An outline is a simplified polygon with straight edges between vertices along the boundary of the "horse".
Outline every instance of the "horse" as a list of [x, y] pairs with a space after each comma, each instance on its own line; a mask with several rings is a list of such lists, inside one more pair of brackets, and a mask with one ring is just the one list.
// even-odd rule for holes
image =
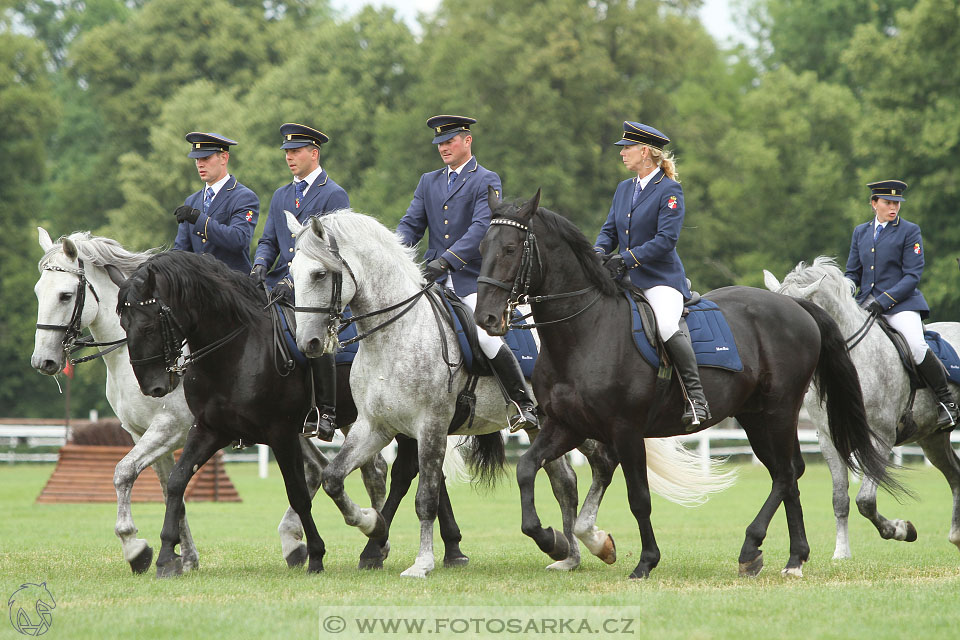
[[[420, 522], [420, 547], [414, 563], [401, 574], [422, 579], [433, 570], [433, 526], [440, 463], [456, 406], [456, 390], [463, 389], [469, 377], [458, 359], [454, 329], [436, 315], [412, 248], [404, 246], [396, 235], [373, 218], [347, 209], [312, 218], [302, 225], [290, 214], [287, 224], [298, 240], [290, 269], [297, 295], [297, 344], [307, 357], [337, 349], [337, 325], [343, 307], [349, 303], [362, 338], [350, 382], [359, 415], [341, 449], [323, 473], [322, 486], [343, 514], [345, 522], [371, 537], [384, 530], [385, 523], [375, 508], [360, 509], [344, 491], [343, 478], [400, 432], [418, 441], [420, 478], [415, 506]], [[581, 529], [572, 530], [577, 500], [576, 477], [567, 459], [557, 459], [546, 468], [563, 517], [563, 534], [549, 530], [555, 548], [549, 570], [571, 570], [581, 563], [575, 535], [580, 536], [590, 551], [609, 564], [616, 560], [614, 539], [593, 525], [600, 500], [618, 461], [596, 442], [583, 448], [595, 475], [580, 518]], [[707, 492], [724, 489], [730, 481], [729, 475], [712, 476], [712, 468], [702, 472], [699, 459], [678, 443], [671, 441], [652, 446], [651, 469], [659, 493], [678, 502], [700, 502]], [[502, 430], [506, 421], [503, 396], [493, 377], [481, 377], [476, 383], [474, 416], [449, 434], [474, 437], [475, 468], [481, 480], [494, 477], [502, 465]]]
[[[533, 375], [533, 386], [545, 415], [541, 435], [517, 463], [522, 505], [522, 530], [544, 550], [553, 543], [541, 525], [534, 502], [534, 480], [539, 468], [591, 437], [607, 444], [620, 462], [627, 485], [629, 504], [640, 530], [642, 551], [630, 578], [647, 578], [661, 559], [651, 522], [651, 505], [645, 466], [646, 439], [684, 434], [681, 416], [683, 397], [674, 377], [662, 397], [657, 395], [657, 371], [643, 360], [632, 342], [629, 303], [579, 228], [559, 215], [539, 207], [540, 191], [528, 202], [504, 203], [492, 189], [488, 195], [492, 213], [491, 224], [480, 245], [482, 263], [475, 321], [490, 333], [504, 333], [508, 326], [508, 310], [521, 297], [530, 299], [534, 322], [539, 328], [542, 350]], [[730, 327], [743, 364], [742, 372], [708, 368], [700, 372], [713, 417], [692, 428], [700, 431], [732, 415], [740, 422], [758, 459], [768, 468], [773, 483], [768, 497], [748, 528], [738, 559], [740, 575], [756, 576], [763, 567], [762, 541], [780, 503], [784, 504], [791, 546], [783, 575], [800, 577], [810, 551], [805, 533], [797, 480], [805, 470], [797, 436], [798, 415], [809, 382], [814, 379], [826, 404], [833, 442], [846, 462], [852, 453], [865, 474], [895, 492], [899, 487], [868, 429], [856, 370], [846, 353], [841, 333], [832, 319], [812, 303], [749, 287], [724, 287], [703, 296], [717, 303]]]
[[[869, 423], [886, 453], [899, 441], [898, 428], [902, 417], [911, 405], [911, 387], [909, 378], [892, 342], [880, 328], [867, 322], [871, 317], [854, 299], [854, 284], [846, 278], [834, 259], [820, 255], [810, 265], [800, 262], [780, 283], [770, 271], [764, 270], [764, 283], [772, 291], [809, 300], [823, 308], [836, 322], [851, 342], [861, 338], [850, 348], [850, 356], [859, 373]], [[952, 517], [948, 540], [960, 549], [960, 460], [950, 444], [949, 434], [937, 429], [937, 410], [934, 395], [929, 389], [919, 389], [912, 405], [912, 416], [918, 430], [903, 442], [916, 442], [933, 465], [943, 474], [951, 488], [953, 499]], [[822, 410], [811, 393], [804, 402], [814, 423], [818, 427], [821, 450], [830, 470], [833, 484], [833, 505], [836, 522], [836, 544], [833, 558], [851, 558], [848, 523], [850, 501], [848, 473], [828, 436], [829, 428]], [[856, 498], [857, 507], [861, 514], [873, 523], [882, 538], [912, 542], [919, 536], [912, 522], [899, 519], [889, 520], [877, 511], [877, 485], [868, 477], [862, 484]], [[960, 346], [960, 323], [940, 322], [927, 325], [953, 345]]]
[[[174, 464], [174, 451], [182, 446], [194, 419], [180, 386], [162, 399], [142, 395], [130, 362], [124, 333], [116, 311], [119, 286], [139, 265], [155, 254], [155, 250], [136, 253], [128, 251], [113, 239], [93, 236], [88, 232], [77, 232], [53, 242], [45, 229], [38, 228], [39, 242], [44, 254], [39, 263], [40, 277], [35, 287], [38, 304], [38, 322], [31, 364], [38, 372], [53, 376], [63, 369], [71, 345], [107, 346], [96, 355], [103, 358], [107, 370], [106, 398], [136, 445], [116, 466], [114, 477], [118, 506], [118, 515], [115, 532], [121, 542], [123, 557], [134, 573], [147, 572], [153, 559], [153, 551], [146, 539], [138, 538], [131, 507], [132, 487], [142, 471], [151, 465], [156, 472], [163, 492], [167, 496], [167, 482]], [[278, 527], [283, 555], [291, 567], [301, 564], [306, 557], [299, 520], [292, 509], [288, 509]], [[386, 462], [379, 458], [362, 472], [372, 500], [379, 505], [384, 503]], [[305, 439], [302, 445], [309, 483], [315, 493], [326, 458]], [[199, 555], [184, 514], [180, 527], [183, 571], [198, 567]], [[94, 342], [78, 341], [81, 330], [90, 329]], [[398, 457], [401, 464], [417, 457], [401, 451]]]
[[[328, 460], [314, 447], [297, 434], [313, 396], [306, 367], [287, 368], [276, 359], [274, 327], [263, 293], [250, 279], [210, 257], [176, 251], [158, 254], [144, 261], [119, 288], [116, 308], [128, 339], [129, 361], [142, 393], [150, 398], [163, 398], [181, 388], [193, 418], [180, 458], [170, 474], [157, 568], [158, 578], [181, 574], [184, 564], [174, 548], [183, 542], [175, 523], [185, 511], [182, 496], [190, 477], [219, 449], [236, 439], [270, 445], [283, 475], [291, 507], [280, 528], [283, 553], [290, 567], [308, 562], [308, 572], [321, 572], [325, 548], [310, 514], [310, 502], [320, 485], [320, 475]], [[368, 494], [376, 507], [398, 503], [406, 488], [399, 484], [383, 502], [385, 464], [379, 454], [362, 469]], [[459, 549], [460, 538], [445, 489], [441, 494], [441, 528], [447, 528], [448, 557], [460, 562], [467, 561]], [[357, 416], [348, 384], [349, 371], [338, 376], [338, 424], [345, 429]], [[390, 550], [385, 539], [377, 550], [381, 555], [374, 559], [368, 549], [361, 556], [360, 568], [377, 566]], [[405, 458], [417, 458], [408, 445], [397, 448], [403, 475], [411, 472]], [[180, 348], [184, 340], [190, 348], [190, 355], [182, 356]]]

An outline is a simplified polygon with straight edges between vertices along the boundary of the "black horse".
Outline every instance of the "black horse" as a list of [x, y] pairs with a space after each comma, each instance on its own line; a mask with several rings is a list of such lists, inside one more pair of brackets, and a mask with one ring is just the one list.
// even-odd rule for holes
[[[186, 401], [195, 417], [195, 425], [189, 430], [182, 455], [171, 473], [157, 565], [158, 578], [183, 572], [176, 546], [180, 541], [179, 523], [184, 509], [183, 494], [191, 477], [215, 452], [237, 439], [271, 446], [283, 477], [288, 499], [306, 535], [306, 546], [300, 544], [287, 555], [287, 563], [296, 567], [309, 558], [308, 572], [322, 572], [325, 548], [311, 515], [311, 500], [319, 487], [321, 471], [327, 460], [298, 435], [313, 395], [307, 367], [286, 368], [277, 360], [274, 327], [263, 293], [250, 279], [208, 256], [178, 251], [161, 253], [146, 260], [118, 290], [118, 312], [127, 335], [130, 358], [143, 394], [158, 398], [173, 391], [183, 376]], [[417, 471], [416, 445], [414, 441], [400, 442], [392, 476], [391, 491], [381, 511], [391, 517]], [[466, 564], [467, 558], [459, 550], [460, 536], [444, 486], [440, 493], [439, 517], [447, 565]], [[349, 365], [340, 365], [337, 378], [338, 426], [348, 427], [358, 415], [349, 389]], [[361, 556], [360, 568], [380, 567], [389, 549], [384, 529], [382, 537], [373, 536]], [[364, 479], [373, 500], [382, 499], [385, 470], [372, 463], [364, 472]], [[180, 345], [185, 340], [191, 349], [184, 368]]]
[[[540, 193], [524, 204], [502, 203], [492, 189], [488, 196], [494, 217], [480, 247], [483, 260], [475, 317], [477, 324], [493, 334], [506, 331], [506, 310], [520, 295], [529, 294], [535, 322], [540, 326], [541, 352], [533, 376], [534, 391], [546, 415], [541, 435], [519, 461], [517, 473], [522, 505], [522, 529], [547, 553], [554, 551], [555, 537], [542, 527], [534, 505], [534, 478], [540, 467], [590, 438], [609, 444], [622, 465], [631, 509], [639, 525], [642, 542], [640, 560], [630, 577], [645, 578], [661, 559], [650, 520], [651, 506], [645, 464], [644, 438], [674, 436], [685, 432], [680, 420], [684, 400], [674, 378], [662, 404], [653, 409], [657, 372], [644, 361], [633, 344], [627, 301], [582, 233], [563, 217], [539, 207]], [[749, 287], [725, 287], [703, 296], [718, 304], [730, 326], [743, 363], [742, 373], [705, 367], [700, 373], [714, 419], [699, 426], [699, 430], [734, 415], [746, 432], [754, 452], [772, 475], [772, 491], [746, 532], [739, 558], [741, 575], [757, 575], [763, 564], [761, 545], [772, 517], [782, 502], [785, 506], [791, 550], [783, 574], [802, 576], [802, 565], [809, 557], [797, 482], [804, 470], [797, 434], [798, 413], [812, 378], [826, 404], [833, 442], [850, 468], [854, 457], [861, 471], [889, 490], [902, 490], [888, 472], [888, 462], [878, 449], [866, 422], [858, 377], [836, 324], [824, 311], [811, 303]]]

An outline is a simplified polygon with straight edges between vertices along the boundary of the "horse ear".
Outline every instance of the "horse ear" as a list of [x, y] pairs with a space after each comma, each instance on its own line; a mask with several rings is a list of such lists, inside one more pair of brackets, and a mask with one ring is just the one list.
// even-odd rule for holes
[[110, 264], [106, 264], [105, 269], [112, 282], [118, 286], [120, 286], [126, 279], [120, 269], [114, 265]]
[[54, 244], [49, 234], [45, 229], [41, 227], [37, 227], [39, 238], [39, 243], [44, 252], [45, 252], [52, 248]]
[[78, 256], [78, 250], [76, 245], [73, 241], [68, 238], [63, 238], [62, 242], [63, 252], [65, 256], [71, 260], [77, 260]]
[[294, 234], [298, 234], [302, 230], [303, 226], [292, 213], [288, 210], [284, 209], [284, 212], [289, 230]]
[[493, 187], [492, 185], [488, 185], [488, 204], [491, 210], [500, 205], [501, 201], [498, 190]]
[[528, 203], [529, 208], [530, 206], [531, 215], [536, 212], [539, 208], [539, 201], [540, 203], [542, 189], [538, 187], [538, 190], [532, 199]]
[[763, 270], [764, 278], [764, 284], [770, 291], [774, 292], [778, 292], [781, 286], [781, 284], [778, 280], [772, 273], [765, 269]]
[[310, 220], [311, 229], [321, 240], [325, 239], [325, 230], [321, 222], [319, 217], [311, 217]]

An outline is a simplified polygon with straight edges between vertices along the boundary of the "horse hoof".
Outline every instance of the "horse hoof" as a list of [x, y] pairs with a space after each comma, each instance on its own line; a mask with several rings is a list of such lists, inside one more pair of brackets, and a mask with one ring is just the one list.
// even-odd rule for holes
[[596, 556], [606, 564], [611, 565], [615, 563], [617, 558], [616, 553], [616, 547], [613, 535], [607, 534], [607, 537], [600, 552]]
[[630, 579], [649, 579], [650, 572], [648, 570], [637, 567], [629, 576]]
[[548, 533], [552, 534], [553, 538], [553, 543], [551, 549], [546, 553], [550, 558], [556, 561], [565, 560], [570, 554], [570, 546], [565, 536], [559, 533], [551, 527], [547, 529]]
[[306, 563], [308, 556], [307, 548], [305, 544], [299, 544], [291, 553], [286, 556], [285, 560], [289, 568], [296, 568], [300, 567]]
[[323, 563], [322, 558], [315, 561], [311, 560], [308, 566], [307, 573], [320, 573], [324, 571]]
[[157, 567], [157, 578], [165, 578], [174, 577], [182, 575], [183, 571], [182, 561], [180, 557], [175, 557], [174, 559], [162, 565], [158, 560]]
[[908, 542], [912, 542], [916, 541], [918, 537], [918, 533], [915, 527], [912, 522], [906, 520], [906, 535], [904, 541]]
[[763, 555], [761, 550], [756, 557], [752, 561], [746, 562], [741, 562], [739, 565], [739, 576], [755, 577], [759, 574], [763, 567]]
[[153, 558], [153, 549], [148, 545], [138, 554], [132, 559], [129, 562], [131, 569], [134, 574], [143, 574], [150, 568]]
[[464, 555], [461, 555], [448, 558], [444, 558], [443, 564], [445, 568], [451, 568], [467, 566], [469, 561], [468, 557]]
[[569, 558], [552, 563], [545, 568], [549, 571], [571, 571], [579, 568], [580, 564], [579, 559], [573, 558]]
[[415, 565], [400, 573], [402, 577], [415, 578], [425, 579], [430, 572], [429, 570], [423, 569], [418, 567]]
[[361, 556], [358, 563], [358, 570], [374, 570], [383, 568], [383, 562], [384, 558], [383, 555], [376, 555], [374, 556]]
[[781, 572], [782, 576], [786, 577], [801, 578], [803, 577], [802, 571], [802, 567], [785, 567]]

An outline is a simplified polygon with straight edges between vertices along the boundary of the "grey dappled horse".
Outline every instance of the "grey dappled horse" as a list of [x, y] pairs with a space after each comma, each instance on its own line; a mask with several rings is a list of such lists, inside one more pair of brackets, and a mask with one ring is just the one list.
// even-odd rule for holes
[[[39, 265], [41, 275], [34, 289], [38, 300], [38, 325], [31, 365], [41, 373], [52, 376], [60, 372], [65, 364], [65, 334], [74, 324], [76, 333], [87, 327], [97, 342], [104, 343], [126, 339], [116, 311], [118, 284], [156, 251], [129, 252], [113, 239], [93, 236], [88, 232], [76, 232], [54, 243], [45, 229], [38, 228], [40, 246], [45, 251]], [[143, 573], [151, 566], [153, 551], [146, 539], [140, 538], [132, 516], [131, 494], [134, 483], [144, 469], [153, 465], [166, 498], [168, 478], [174, 464], [173, 452], [182, 446], [194, 419], [185, 401], [182, 385], [163, 399], [142, 395], [130, 363], [127, 345], [122, 345], [102, 356], [107, 369], [106, 397], [125, 430], [132, 436], [135, 446], [116, 466], [114, 481], [117, 494], [118, 514], [115, 531], [120, 540], [124, 559], [135, 573]], [[296, 513], [289, 507], [279, 526], [282, 552], [285, 558], [302, 556], [302, 527]], [[380, 459], [364, 470], [364, 479], [373, 504], [384, 504], [386, 464]], [[309, 442], [303, 439], [301, 444], [308, 483], [314, 492], [319, 487], [320, 473], [328, 460]], [[185, 516], [180, 523], [183, 569], [188, 571], [198, 566], [198, 553]]]
[[[867, 418], [870, 426], [888, 451], [897, 440], [897, 425], [907, 406], [911, 385], [893, 343], [879, 327], [874, 324], [849, 353], [859, 373]], [[837, 323], [845, 336], [854, 336], [865, 324], [870, 314], [859, 307], [853, 295], [855, 286], [848, 280], [832, 258], [820, 256], [810, 266], [802, 262], [780, 282], [768, 271], [764, 271], [765, 285], [772, 291], [809, 300], [826, 310]], [[937, 409], [934, 396], [928, 388], [918, 390], [913, 408], [913, 417], [920, 431], [907, 442], [916, 442], [933, 465], [943, 473], [951, 488], [953, 499], [952, 519], [948, 540], [960, 549], [960, 460], [951, 446], [948, 433], [937, 430]], [[837, 532], [834, 558], [851, 558], [848, 528], [849, 500], [848, 473], [830, 440], [824, 412], [812, 389], [806, 396], [804, 404], [818, 429], [821, 450], [830, 470], [833, 482], [833, 502]], [[912, 523], [899, 519], [889, 520], [877, 511], [877, 484], [865, 478], [855, 499], [859, 511], [874, 524], [883, 539], [915, 541], [918, 533]], [[960, 348], [960, 322], [939, 322], [925, 326], [939, 333], [955, 348]]]
[[[346, 210], [314, 218], [302, 226], [292, 215], [288, 215], [289, 229], [299, 237], [291, 269], [297, 293], [297, 344], [307, 356], [316, 356], [336, 349], [336, 332], [330, 333], [331, 321], [349, 303], [361, 334], [374, 331], [362, 340], [351, 373], [351, 387], [359, 416], [341, 450], [323, 473], [323, 487], [343, 513], [345, 521], [372, 538], [383, 530], [383, 520], [376, 509], [360, 509], [344, 491], [343, 479], [400, 432], [419, 441], [420, 481], [415, 505], [421, 524], [420, 549], [414, 564], [403, 572], [403, 576], [424, 577], [434, 568], [433, 531], [444, 446], [458, 391], [463, 388], [468, 376], [461, 366], [452, 371], [443, 360], [445, 340], [449, 362], [458, 360], [457, 340], [452, 327], [438, 321], [427, 298], [414, 296], [426, 285], [414, 258], [415, 250], [402, 245], [397, 237], [374, 218]], [[587, 452], [595, 479], [574, 527], [577, 502], [576, 477], [565, 457], [545, 465], [563, 515], [563, 535], [551, 533], [562, 552], [551, 556], [556, 561], [547, 568], [566, 570], [579, 566], [580, 557], [575, 535], [596, 555], [610, 564], [616, 558], [612, 537], [595, 526], [596, 511], [617, 462], [599, 445], [592, 442]], [[729, 484], [730, 476], [715, 477], [701, 470], [699, 459], [674, 440], [649, 442], [649, 472], [654, 490], [671, 500], [695, 502]], [[503, 397], [493, 378], [483, 377], [476, 388], [476, 416], [471, 426], [461, 426], [453, 435], [480, 436], [497, 433], [507, 423]], [[371, 319], [361, 317], [405, 301], [413, 301]], [[391, 319], [378, 331], [374, 327]]]

